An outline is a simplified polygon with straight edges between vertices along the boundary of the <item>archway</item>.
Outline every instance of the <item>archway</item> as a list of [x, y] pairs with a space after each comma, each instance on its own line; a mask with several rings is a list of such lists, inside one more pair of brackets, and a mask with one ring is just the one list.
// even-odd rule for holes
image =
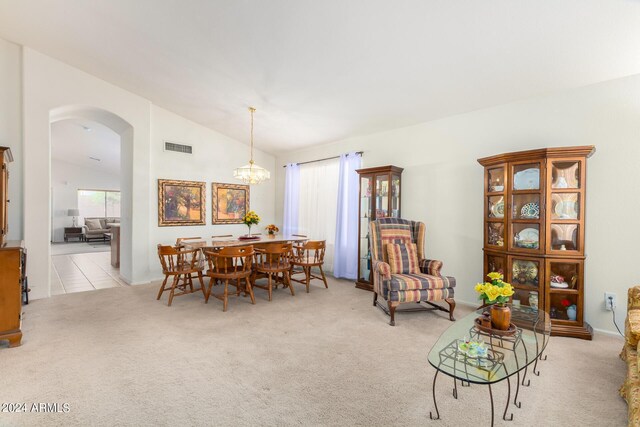
[[[126, 282], [131, 283], [133, 275], [132, 257], [133, 249], [132, 227], [133, 167], [133, 143], [134, 129], [132, 125], [118, 115], [106, 110], [90, 106], [71, 105], [56, 108], [51, 110], [49, 115], [50, 125], [57, 122], [70, 119], [85, 120], [99, 123], [107, 127], [120, 136], [120, 177], [121, 205], [120, 256], [120, 275]], [[51, 205], [51, 191], [48, 198]], [[51, 162], [51, 155], [49, 149], [49, 162]], [[51, 146], [51, 140], [48, 145]]]

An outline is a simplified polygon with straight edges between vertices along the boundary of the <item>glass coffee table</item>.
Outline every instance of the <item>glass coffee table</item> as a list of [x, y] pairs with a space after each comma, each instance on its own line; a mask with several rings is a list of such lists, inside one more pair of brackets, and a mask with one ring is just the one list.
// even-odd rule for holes
[[[520, 385], [529, 386], [531, 381], [527, 379], [528, 368], [533, 365], [532, 370], [535, 375], [539, 375], [538, 360], [544, 360], [543, 354], [548, 343], [551, 329], [549, 315], [542, 310], [524, 306], [512, 307], [511, 323], [515, 325], [515, 330], [508, 336], [476, 329], [476, 320], [487, 308], [477, 310], [457, 321], [444, 332], [429, 352], [428, 361], [437, 370], [434, 376], [432, 389], [435, 415], [430, 411], [430, 419], [435, 420], [440, 419], [436, 398], [436, 381], [440, 372], [454, 379], [453, 396], [457, 400], [458, 392], [457, 382], [460, 381], [462, 387], [469, 387], [473, 384], [487, 385], [491, 402], [491, 425], [494, 425], [494, 405], [492, 388], [493, 384], [506, 380], [508, 389], [507, 400], [502, 418], [507, 421], [513, 420], [513, 413], [508, 415], [511, 398], [511, 378], [516, 376], [516, 386], [513, 404], [520, 409], [521, 403], [518, 399]], [[466, 341], [483, 341], [486, 345], [486, 355], [481, 357], [471, 356], [459, 348], [460, 343]]]

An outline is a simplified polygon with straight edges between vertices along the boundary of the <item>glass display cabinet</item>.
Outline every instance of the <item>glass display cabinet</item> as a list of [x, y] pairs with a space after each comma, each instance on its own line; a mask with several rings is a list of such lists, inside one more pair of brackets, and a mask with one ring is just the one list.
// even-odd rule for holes
[[357, 170], [360, 184], [359, 191], [359, 234], [358, 239], [359, 245], [358, 278], [356, 282], [357, 288], [373, 291], [373, 285], [371, 275], [371, 259], [369, 241], [369, 223], [378, 218], [391, 217], [400, 218], [401, 212], [401, 176], [403, 168], [389, 165]]
[[512, 299], [524, 305], [542, 308], [551, 315], [552, 335], [568, 336], [588, 339], [592, 339], [592, 328], [584, 320], [584, 236], [585, 220], [584, 215], [586, 184], [586, 159], [596, 151], [594, 146], [575, 147], [551, 148], [509, 153], [478, 159], [479, 163], [485, 168], [484, 179], [484, 274], [494, 271], [503, 273], [506, 281], [514, 285], [515, 293]]

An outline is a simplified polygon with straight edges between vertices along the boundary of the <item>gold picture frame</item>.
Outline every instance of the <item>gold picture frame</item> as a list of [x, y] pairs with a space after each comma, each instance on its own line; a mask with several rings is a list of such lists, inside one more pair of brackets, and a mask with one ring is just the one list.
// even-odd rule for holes
[[250, 189], [249, 185], [218, 183], [212, 183], [212, 224], [242, 224], [244, 215], [250, 210]]
[[158, 225], [162, 227], [167, 226], [181, 226], [206, 225], [206, 216], [205, 212], [206, 200], [206, 182], [173, 180], [165, 179], [158, 179]]

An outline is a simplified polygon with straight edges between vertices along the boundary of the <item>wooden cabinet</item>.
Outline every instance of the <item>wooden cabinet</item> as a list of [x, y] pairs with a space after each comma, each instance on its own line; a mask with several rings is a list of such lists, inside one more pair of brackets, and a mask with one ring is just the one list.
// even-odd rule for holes
[[24, 277], [22, 269], [24, 253], [23, 242], [14, 242], [10, 241], [4, 243], [0, 249], [0, 296], [0, 340], [8, 340], [10, 348], [20, 345], [22, 336], [21, 327], [21, 316], [23, 284]]
[[502, 154], [477, 160], [485, 168], [484, 189], [484, 274], [494, 271], [502, 272], [515, 289], [514, 299], [525, 305], [536, 305], [549, 313], [552, 321], [552, 334], [591, 339], [593, 330], [584, 320], [585, 205], [586, 183], [586, 160], [596, 151], [593, 146], [550, 148]]
[[360, 182], [359, 199], [359, 232], [358, 241], [359, 245], [358, 278], [356, 282], [357, 288], [373, 291], [373, 286], [371, 274], [371, 258], [369, 242], [369, 222], [379, 218], [388, 217], [401, 218], [401, 176], [403, 168], [389, 165], [357, 170]]
[[22, 242], [9, 242], [5, 239], [8, 232], [7, 208], [8, 200], [8, 180], [9, 176], [8, 163], [13, 161], [10, 149], [6, 147], [0, 147], [0, 164], [1, 168], [0, 181], [0, 340], [8, 340], [11, 348], [20, 345], [22, 334], [20, 329], [21, 325], [21, 309], [23, 284], [26, 280], [24, 275], [22, 266], [25, 261], [25, 254]]

